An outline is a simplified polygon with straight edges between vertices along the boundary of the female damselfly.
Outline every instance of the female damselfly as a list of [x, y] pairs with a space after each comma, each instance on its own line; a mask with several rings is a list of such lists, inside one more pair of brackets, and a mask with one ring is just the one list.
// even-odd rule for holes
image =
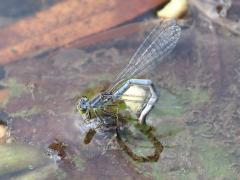
[[89, 116], [87, 117], [91, 119], [92, 113], [96, 117], [100, 118], [98, 110], [104, 110], [106, 106], [115, 102], [119, 100], [122, 95], [133, 85], [141, 86], [149, 89], [150, 97], [147, 102], [142, 109], [140, 114], [138, 118], [139, 123], [145, 123], [145, 119], [147, 115], [151, 110], [156, 102], [158, 98], [153, 84], [151, 80], [147, 79], [134, 79], [141, 76], [158, 62], [160, 62], [173, 50], [176, 45], [181, 33], [181, 29], [174, 20], [165, 20], [167, 21], [162, 21], [152, 30], [144, 41], [140, 46], [132, 57], [129, 62], [126, 66], [117, 76], [110, 87], [104, 92], [99, 94], [90, 100], [86, 97], [81, 97], [81, 98], [77, 106], [78, 111]]

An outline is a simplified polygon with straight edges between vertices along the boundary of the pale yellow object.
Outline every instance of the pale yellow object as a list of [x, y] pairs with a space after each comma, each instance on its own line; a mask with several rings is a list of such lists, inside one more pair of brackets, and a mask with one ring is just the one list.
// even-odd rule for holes
[[135, 86], [132, 86], [125, 92], [121, 98], [123, 101], [124, 99], [126, 104], [131, 110], [131, 111], [135, 113], [141, 109], [143, 104], [142, 103], [145, 99], [146, 95], [146, 91], [142, 88], [139, 86], [133, 85]]
[[5, 143], [7, 134], [7, 127], [3, 125], [0, 125], [0, 144], [3, 143]]
[[5, 137], [7, 132], [7, 130], [6, 126], [2, 125], [0, 125], [0, 139]]
[[180, 18], [187, 12], [188, 8], [188, 0], [171, 0], [165, 7], [157, 12], [157, 16], [159, 17], [166, 18], [172, 18], [170, 19], [176, 18], [174, 19]]

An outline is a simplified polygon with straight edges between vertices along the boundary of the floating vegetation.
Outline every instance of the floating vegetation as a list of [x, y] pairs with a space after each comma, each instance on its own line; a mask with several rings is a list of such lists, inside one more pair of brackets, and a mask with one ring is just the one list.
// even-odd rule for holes
[[179, 93], [180, 95], [180, 97], [183, 102], [184, 103], [188, 103], [193, 106], [198, 105], [203, 105], [205, 103], [209, 102], [210, 97], [208, 92], [206, 90], [202, 90], [198, 88], [192, 88], [188, 89]]
[[23, 110], [13, 113], [9, 114], [13, 117], [17, 117], [26, 118], [31, 116], [35, 114], [37, 114], [41, 112], [41, 109], [38, 107], [35, 106], [30, 109], [28, 110]]
[[66, 157], [66, 153], [65, 150], [67, 146], [67, 145], [63, 143], [57, 139], [53, 142], [53, 143], [48, 146], [48, 148], [56, 152], [58, 156], [62, 159], [64, 159]]
[[51, 164], [41, 167], [38, 168], [33, 170], [26, 173], [24, 173], [18, 176], [14, 176], [14, 180], [31, 180], [42, 179], [42, 180], [54, 178], [56, 177], [56, 172], [58, 168], [59, 167], [55, 164]]
[[228, 155], [227, 151], [225, 150], [221, 147], [210, 140], [210, 141], [203, 140], [199, 139], [199, 144], [203, 148], [199, 149], [199, 151], [198, 158], [204, 169], [204, 173], [205, 173], [207, 178], [210, 179], [226, 179], [230, 177], [232, 178], [230, 179], [237, 179], [237, 176], [234, 177], [234, 174], [236, 174], [235, 170], [232, 167], [231, 159], [232, 157]]
[[51, 162], [44, 153], [44, 152], [32, 146], [24, 144], [0, 144], [0, 160], [1, 158], [0, 165], [0, 178], [6, 179], [8, 177], [15, 175], [23, 173], [34, 170], [43, 166], [51, 164]]
[[158, 100], [158, 104], [155, 106], [154, 111], [154, 115], [161, 116], [171, 116], [175, 117], [179, 116], [184, 113], [185, 109], [184, 103], [183, 102], [180, 98], [179, 96], [174, 95], [168, 91], [164, 89], [161, 89], [159, 98]]
[[172, 93], [164, 89], [161, 89], [159, 98], [158, 103], [155, 107], [154, 112], [154, 114], [158, 116], [162, 116], [177, 117], [183, 115], [184, 112], [186, 112], [187, 108], [193, 106], [199, 106], [204, 105], [204, 104], [209, 102], [210, 96], [209, 98], [209, 93], [205, 90], [201, 90], [198, 88], [191, 88], [193, 89], [179, 90], [178, 90], [176, 94], [172, 94]]
[[27, 90], [24, 84], [17, 82], [17, 80], [13, 78], [10, 78], [4, 81], [0, 82], [0, 85], [4, 85], [2, 86], [6, 87], [5, 94], [6, 98], [4, 100], [1, 104], [2, 107], [6, 106], [10, 99], [14, 97], [19, 97]]
[[85, 161], [83, 159], [82, 160], [80, 156], [74, 156], [72, 160], [75, 165], [75, 166], [77, 169], [77, 170], [81, 172], [84, 171], [85, 167]]

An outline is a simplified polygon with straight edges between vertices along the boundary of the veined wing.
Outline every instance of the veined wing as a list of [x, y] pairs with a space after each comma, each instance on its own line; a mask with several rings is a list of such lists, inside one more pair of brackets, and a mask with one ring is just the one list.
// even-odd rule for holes
[[181, 28], [177, 25], [175, 21], [171, 20], [166, 20], [168, 21], [163, 21], [152, 30], [144, 41], [137, 50], [130, 60], [126, 67], [119, 73], [114, 81], [112, 86], [106, 91], [108, 92], [112, 92], [116, 90], [120, 85], [129, 79], [131, 79], [137, 76], [142, 75], [156, 62], [161, 62], [163, 59], [165, 57], [173, 50], [176, 45], [177, 42], [180, 37], [181, 32]]

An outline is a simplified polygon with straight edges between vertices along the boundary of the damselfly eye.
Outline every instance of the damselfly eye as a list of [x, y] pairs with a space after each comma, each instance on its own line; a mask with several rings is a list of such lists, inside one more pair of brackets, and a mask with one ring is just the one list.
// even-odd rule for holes
[[79, 102], [77, 106], [77, 110], [82, 114], [85, 114], [87, 112], [89, 101], [87, 97], [82, 97]]
[[80, 102], [77, 106], [77, 109], [80, 114], [85, 114], [87, 110], [86, 108], [82, 108]]

